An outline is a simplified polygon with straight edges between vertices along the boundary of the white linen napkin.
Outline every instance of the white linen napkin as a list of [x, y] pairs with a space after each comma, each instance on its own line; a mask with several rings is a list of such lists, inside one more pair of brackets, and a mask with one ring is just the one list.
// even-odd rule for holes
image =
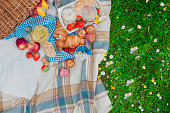
[[[0, 40], [0, 92], [1, 90], [3, 94], [4, 93], [12, 95], [19, 97], [23, 97], [29, 99], [31, 99], [34, 94], [37, 87], [37, 81], [41, 71], [41, 66], [43, 66], [43, 62], [42, 64], [41, 60], [37, 61], [35, 61], [31, 58], [32, 59], [27, 59], [26, 56], [26, 52], [28, 52], [28, 48], [27, 50], [19, 50], [16, 45], [16, 38], [12, 38], [14, 39], [4, 40]], [[39, 51], [41, 58], [40, 56], [40, 60], [44, 54], [42, 47]]]

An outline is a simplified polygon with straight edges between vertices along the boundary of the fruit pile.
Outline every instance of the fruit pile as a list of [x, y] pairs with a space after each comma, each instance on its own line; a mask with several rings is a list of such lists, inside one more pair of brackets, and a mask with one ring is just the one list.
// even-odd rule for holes
[[30, 17], [33, 17], [34, 18], [39, 15], [43, 17], [45, 16], [45, 13], [43, 9], [41, 8], [48, 9], [49, 8], [47, 2], [47, 0], [40, 0], [40, 2], [36, 5], [38, 6], [34, 6], [36, 7], [30, 12]]
[[67, 30], [71, 31], [76, 28], [83, 28], [84, 27], [86, 22], [81, 16], [77, 16], [77, 18], [72, 24], [68, 24], [66, 28], [67, 28]]

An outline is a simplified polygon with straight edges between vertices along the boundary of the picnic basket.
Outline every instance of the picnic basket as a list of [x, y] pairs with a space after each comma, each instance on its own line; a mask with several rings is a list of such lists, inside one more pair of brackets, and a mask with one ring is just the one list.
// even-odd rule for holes
[[0, 3], [0, 39], [2, 39], [6, 37], [14, 31], [16, 27], [22, 23], [22, 22], [28, 18], [29, 14], [29, 12], [41, 1], [39, 0], [1, 0]]

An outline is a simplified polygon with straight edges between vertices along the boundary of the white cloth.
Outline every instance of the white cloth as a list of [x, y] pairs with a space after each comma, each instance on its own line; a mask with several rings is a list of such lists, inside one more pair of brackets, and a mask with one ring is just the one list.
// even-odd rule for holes
[[[4, 93], [12, 95], [19, 97], [24, 97], [28, 99], [31, 99], [34, 94], [37, 87], [37, 81], [41, 71], [41, 67], [43, 64], [41, 61], [41, 60], [35, 62], [31, 57], [31, 59], [27, 59], [26, 56], [26, 52], [28, 52], [28, 48], [27, 50], [19, 50], [16, 45], [16, 38], [12, 38], [14, 39], [4, 40], [0, 40], [0, 92], [1, 90], [3, 94]], [[41, 48], [39, 52], [41, 56], [44, 56], [44, 54], [42, 48]], [[41, 59], [43, 57], [39, 58]]]

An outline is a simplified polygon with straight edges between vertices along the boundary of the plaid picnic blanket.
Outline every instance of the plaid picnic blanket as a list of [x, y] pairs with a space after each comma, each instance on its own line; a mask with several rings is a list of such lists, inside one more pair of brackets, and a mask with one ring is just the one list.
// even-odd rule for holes
[[[110, 33], [109, 34], [110, 28], [110, 24], [109, 13], [111, 6], [110, 0], [101, 0], [100, 2], [102, 5], [104, 10], [107, 15], [107, 20], [105, 24], [98, 25], [98, 27], [96, 30], [96, 39], [92, 46], [92, 55], [89, 55], [88, 58], [82, 61], [78, 60], [75, 60], [75, 66], [70, 69], [70, 76], [60, 77], [59, 71], [61, 67], [66, 67], [65, 61], [61, 62], [50, 62], [50, 69], [47, 73], [43, 73], [39, 78], [36, 92], [35, 93], [31, 100], [6, 94], [0, 92], [0, 112], [7, 113], [108, 113], [112, 108], [110, 100], [101, 81], [102, 80], [97, 79], [98, 75], [98, 64], [102, 61], [104, 57], [104, 53], [106, 53], [109, 47]], [[52, 3], [55, 7], [59, 7], [73, 1], [74, 0], [55, 0]]]

